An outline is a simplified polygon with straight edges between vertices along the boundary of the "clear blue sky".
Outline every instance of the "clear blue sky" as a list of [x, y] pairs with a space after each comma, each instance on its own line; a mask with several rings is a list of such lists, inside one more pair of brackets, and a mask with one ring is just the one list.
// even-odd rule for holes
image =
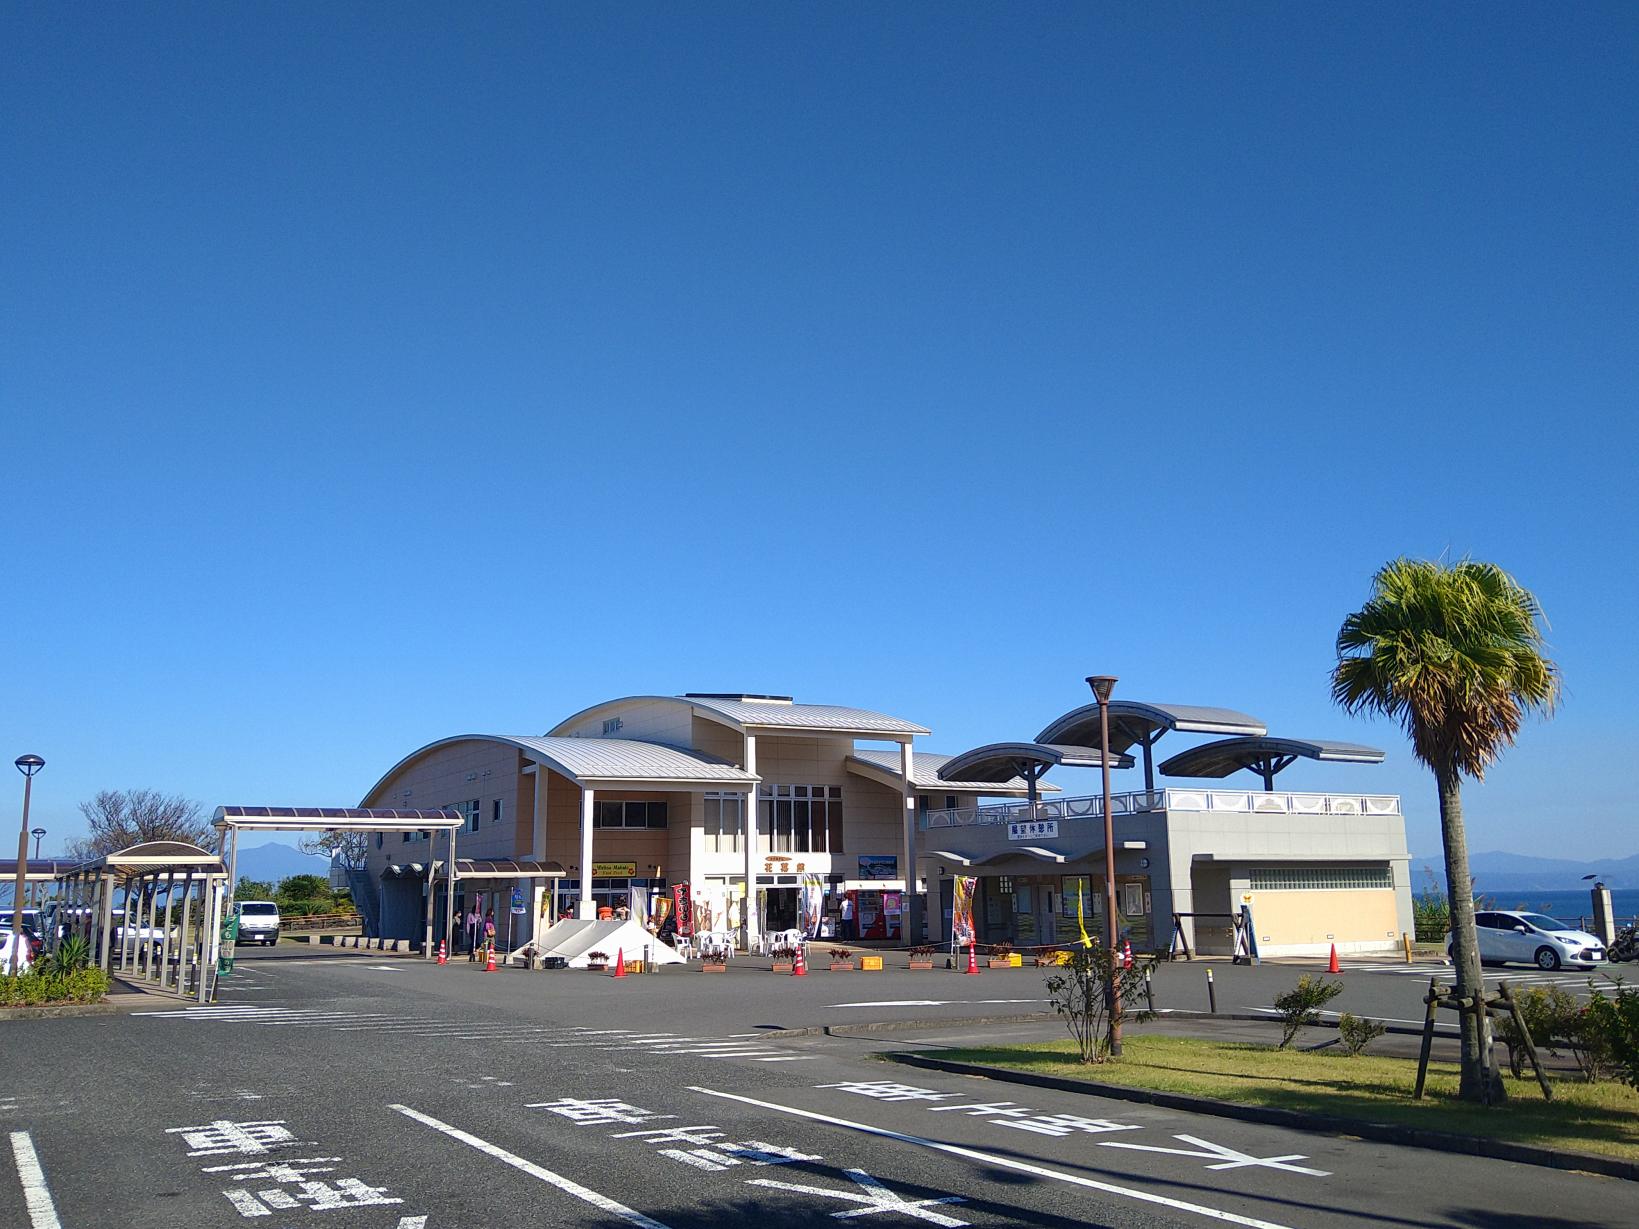
[[[933, 726], [932, 750], [1026, 735], [1085, 697], [1083, 674], [1115, 672], [1127, 697], [1240, 706], [1287, 733], [1376, 741], [1391, 751], [1382, 769], [1291, 770], [1284, 783], [1403, 793], [1417, 855], [1438, 853], [1433, 786], [1393, 729], [1345, 718], [1327, 699], [1334, 632], [1388, 557], [1470, 553], [1506, 565], [1544, 600], [1569, 696], [1469, 798], [1474, 846], [1602, 857], [1634, 853], [1636, 528], [1637, 10], [1633, 5], [382, 5], [8, 5], [0, 31], [5, 583], [0, 751], [44, 754], [34, 813], [56, 842], [77, 832], [76, 804], [100, 788], [159, 787], [204, 802], [350, 804], [404, 752], [458, 731], [539, 732], [578, 706], [627, 692], [750, 689], [878, 708]], [[16, 778], [0, 792], [0, 848], [22, 794]]]

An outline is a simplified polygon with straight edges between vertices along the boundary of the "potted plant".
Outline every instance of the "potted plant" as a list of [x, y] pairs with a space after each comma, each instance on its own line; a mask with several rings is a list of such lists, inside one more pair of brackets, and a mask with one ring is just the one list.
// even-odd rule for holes
[[726, 973], [728, 954], [727, 945], [716, 942], [703, 944], [700, 949], [701, 963], [701, 971], [707, 973]]
[[607, 953], [600, 951], [592, 951], [587, 954], [587, 968], [591, 971], [603, 971], [607, 969], [609, 958]]
[[931, 970], [933, 965], [934, 948], [930, 945], [913, 946], [909, 951], [909, 969], [914, 970], [922, 969]]
[[830, 950], [829, 957], [829, 971], [854, 971], [853, 952], [848, 949], [835, 948]]
[[988, 958], [988, 967], [993, 970], [1012, 967], [1012, 943], [1002, 942], [993, 946]]
[[1034, 957], [1034, 966], [1038, 968], [1064, 965], [1067, 961], [1068, 953], [1062, 949], [1049, 949], [1037, 953]]
[[795, 950], [790, 947], [781, 945], [774, 948], [772, 952], [772, 972], [789, 974], [793, 971], [795, 956]]

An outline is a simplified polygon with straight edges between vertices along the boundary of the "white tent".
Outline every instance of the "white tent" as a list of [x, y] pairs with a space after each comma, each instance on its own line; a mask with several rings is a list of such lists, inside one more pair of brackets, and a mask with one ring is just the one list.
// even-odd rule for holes
[[[642, 927], [629, 920], [606, 920], [566, 919], [558, 922], [528, 946], [539, 957], [565, 957], [570, 968], [585, 968], [588, 964], [587, 954], [593, 951], [604, 952], [611, 964], [622, 953], [627, 962], [642, 959], [647, 946], [650, 961], [656, 965], [682, 963], [684, 959]], [[512, 956], [527, 959], [523, 948]]]

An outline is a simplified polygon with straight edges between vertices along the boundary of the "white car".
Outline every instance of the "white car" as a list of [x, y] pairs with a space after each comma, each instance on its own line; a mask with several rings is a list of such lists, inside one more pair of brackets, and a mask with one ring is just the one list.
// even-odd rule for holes
[[25, 972], [32, 966], [31, 944], [26, 933], [20, 937], [20, 962], [18, 967], [14, 969], [12, 963], [12, 955], [13, 933], [9, 928], [0, 932], [0, 975], [8, 975], [14, 972]]
[[[1528, 912], [1477, 911], [1475, 915], [1481, 963], [1529, 963], [1545, 970], [1556, 970], [1564, 966], [1591, 968], [1607, 959], [1603, 941], [1544, 914]], [[1452, 950], [1448, 939], [1448, 956]]]
[[281, 919], [277, 903], [270, 901], [247, 901], [236, 902], [235, 911], [239, 920], [237, 944], [255, 942], [271, 945], [278, 943]]

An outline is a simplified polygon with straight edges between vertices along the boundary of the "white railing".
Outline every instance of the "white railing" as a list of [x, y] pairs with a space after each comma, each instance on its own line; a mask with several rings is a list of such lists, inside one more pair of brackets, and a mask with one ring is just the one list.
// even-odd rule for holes
[[[1401, 807], [1397, 796], [1350, 795], [1166, 788], [1158, 790], [1111, 794], [1111, 816], [1160, 811], [1172, 811], [1345, 816], [1398, 815]], [[1101, 795], [1053, 798], [1033, 805], [1027, 802], [1009, 802], [966, 808], [931, 810], [921, 815], [920, 826], [925, 829], [994, 825], [1033, 820], [1103, 820]]]

